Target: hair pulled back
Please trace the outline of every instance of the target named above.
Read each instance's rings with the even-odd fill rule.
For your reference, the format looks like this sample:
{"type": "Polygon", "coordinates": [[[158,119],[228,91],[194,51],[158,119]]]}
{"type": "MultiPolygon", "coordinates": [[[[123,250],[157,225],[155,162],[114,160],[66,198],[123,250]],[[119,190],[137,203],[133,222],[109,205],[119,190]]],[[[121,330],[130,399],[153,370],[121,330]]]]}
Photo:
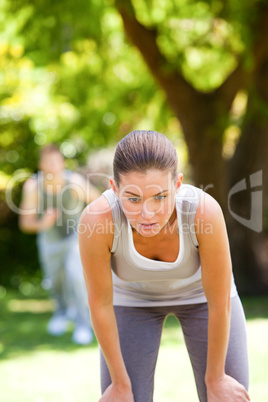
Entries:
{"type": "Polygon", "coordinates": [[[42,147],[39,151],[39,158],[43,158],[42,157],[53,153],[57,153],[60,154],[63,158],[63,156],[58,145],[55,143],[50,143],[42,147]]]}
{"type": "Polygon", "coordinates": [[[134,130],[127,135],[117,144],[113,162],[113,170],[115,182],[119,187],[120,178],[120,174],[125,174],[133,172],[145,173],[147,170],[156,169],[163,171],[168,170],[172,173],[175,181],[177,177],[177,153],[172,143],[162,134],[155,131],[139,130],[134,130]]]}

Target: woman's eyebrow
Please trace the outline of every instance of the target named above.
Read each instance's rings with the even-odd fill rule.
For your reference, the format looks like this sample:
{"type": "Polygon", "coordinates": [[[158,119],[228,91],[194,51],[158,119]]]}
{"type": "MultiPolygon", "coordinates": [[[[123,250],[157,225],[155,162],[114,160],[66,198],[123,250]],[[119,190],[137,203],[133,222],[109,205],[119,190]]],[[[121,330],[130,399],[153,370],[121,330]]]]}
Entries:
{"type": "MultiPolygon", "coordinates": [[[[137,197],[139,197],[140,199],[141,195],[138,195],[129,191],[126,191],[125,194],[127,194],[137,197]]],[[[154,196],[154,197],[162,194],[163,193],[167,192],[169,190],[162,190],[162,191],[152,196],[154,196]]]]}
{"type": "Polygon", "coordinates": [[[141,196],[136,194],[129,191],[125,191],[125,194],[127,194],[137,197],[141,197],[141,196]]]}

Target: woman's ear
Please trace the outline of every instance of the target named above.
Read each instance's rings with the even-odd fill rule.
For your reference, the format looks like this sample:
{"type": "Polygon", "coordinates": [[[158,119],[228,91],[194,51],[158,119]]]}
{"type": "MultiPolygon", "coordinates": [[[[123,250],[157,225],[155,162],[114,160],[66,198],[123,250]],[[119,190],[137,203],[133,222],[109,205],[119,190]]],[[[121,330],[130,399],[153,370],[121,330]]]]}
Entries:
{"type": "Polygon", "coordinates": [[[118,196],[118,188],[115,181],[114,177],[111,177],[110,180],[109,179],[113,192],[114,190],[115,195],[118,196]]]}
{"type": "Polygon", "coordinates": [[[176,188],[176,192],[178,192],[181,186],[183,179],[183,174],[181,173],[179,173],[177,177],[176,188]]]}

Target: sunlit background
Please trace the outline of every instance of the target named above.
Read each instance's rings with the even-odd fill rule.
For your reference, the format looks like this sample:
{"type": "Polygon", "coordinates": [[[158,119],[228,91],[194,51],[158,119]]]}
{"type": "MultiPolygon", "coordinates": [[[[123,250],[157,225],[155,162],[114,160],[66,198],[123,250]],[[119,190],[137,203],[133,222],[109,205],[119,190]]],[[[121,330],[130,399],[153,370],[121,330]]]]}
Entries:
{"type": "MultiPolygon", "coordinates": [[[[91,178],[101,192],[108,187],[113,153],[117,142],[132,129],[152,129],[163,133],[173,141],[178,153],[180,170],[184,172],[184,181],[198,186],[214,184],[215,196],[222,205],[228,224],[236,281],[244,301],[248,324],[250,354],[252,399],[256,402],[268,402],[268,349],[266,340],[268,335],[268,177],[268,140],[268,47],[264,29],[268,24],[267,1],[173,0],[124,0],[85,0],[54,2],[18,0],[14,1],[2,0],[0,4],[0,244],[1,258],[0,281],[0,356],[1,400],[5,402],[96,401],[100,394],[97,343],[85,348],[73,346],[68,333],[61,338],[55,339],[46,334],[46,325],[53,307],[41,285],[41,276],[34,235],[25,235],[19,231],[17,221],[22,185],[29,176],[37,171],[39,147],[55,141],[66,159],[67,167],[91,178]],[[263,194],[262,229],[258,234],[232,219],[223,196],[239,180],[246,179],[257,171],[263,172],[263,194]],[[159,52],[152,63],[150,50],[156,45],[159,52]],[[140,40],[139,26],[144,30],[144,40],[140,40]],[[126,18],[126,13],[134,22],[133,27],[126,18]]],[[[197,401],[190,367],[179,327],[170,317],[164,332],[156,379],[155,401],[172,402],[178,400],[185,402],[197,401]]],[[[237,214],[250,219],[250,197],[244,193],[232,205],[237,214]]]]}

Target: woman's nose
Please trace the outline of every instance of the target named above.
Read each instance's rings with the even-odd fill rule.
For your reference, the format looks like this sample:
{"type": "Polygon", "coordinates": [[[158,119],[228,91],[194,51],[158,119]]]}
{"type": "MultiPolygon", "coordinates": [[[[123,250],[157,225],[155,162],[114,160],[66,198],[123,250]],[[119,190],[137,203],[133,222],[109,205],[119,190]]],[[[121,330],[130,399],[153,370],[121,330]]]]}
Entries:
{"type": "Polygon", "coordinates": [[[141,215],[143,218],[147,219],[151,219],[155,214],[156,213],[152,210],[153,209],[149,207],[148,203],[145,202],[142,206],[141,215]]]}

